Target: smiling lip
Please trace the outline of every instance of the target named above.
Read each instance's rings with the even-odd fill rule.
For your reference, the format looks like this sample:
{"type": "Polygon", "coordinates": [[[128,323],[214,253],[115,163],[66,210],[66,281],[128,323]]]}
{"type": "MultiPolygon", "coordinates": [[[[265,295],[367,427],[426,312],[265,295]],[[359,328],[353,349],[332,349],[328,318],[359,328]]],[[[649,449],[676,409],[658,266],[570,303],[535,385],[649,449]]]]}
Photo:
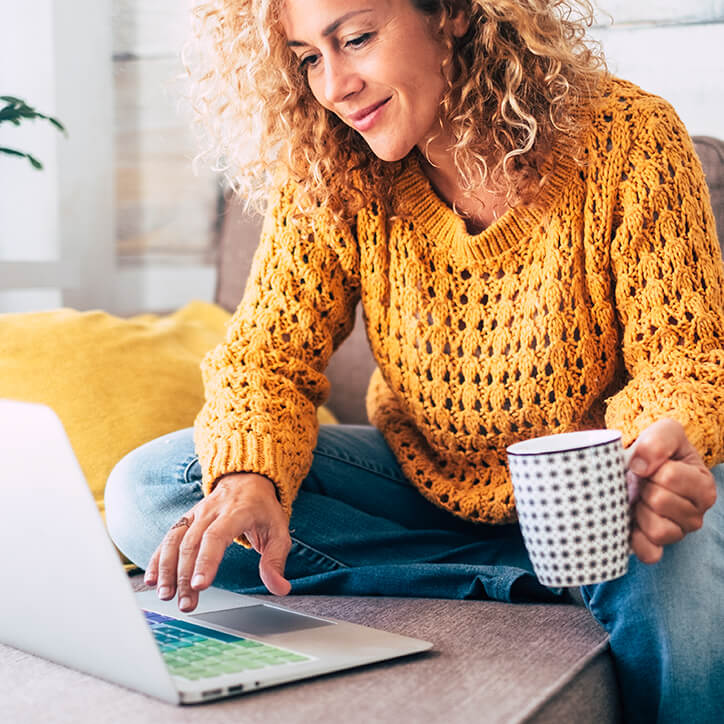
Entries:
{"type": "Polygon", "coordinates": [[[356,113],[350,115],[349,118],[355,128],[359,131],[366,131],[375,123],[383,108],[390,99],[390,97],[378,103],[370,106],[356,113]]]}

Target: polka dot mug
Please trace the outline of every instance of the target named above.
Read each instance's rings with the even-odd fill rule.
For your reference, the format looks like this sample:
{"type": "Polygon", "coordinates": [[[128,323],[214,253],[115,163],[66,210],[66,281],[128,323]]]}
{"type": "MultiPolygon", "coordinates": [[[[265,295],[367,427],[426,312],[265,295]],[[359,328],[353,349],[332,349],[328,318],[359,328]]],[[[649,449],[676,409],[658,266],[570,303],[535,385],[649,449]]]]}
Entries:
{"type": "Polygon", "coordinates": [[[614,579],[626,573],[630,554],[630,513],[625,473],[630,455],[622,447],[620,432],[615,430],[590,430],[535,438],[515,443],[507,448],[509,466],[522,534],[536,574],[543,585],[554,587],[580,586],[614,579]]]}

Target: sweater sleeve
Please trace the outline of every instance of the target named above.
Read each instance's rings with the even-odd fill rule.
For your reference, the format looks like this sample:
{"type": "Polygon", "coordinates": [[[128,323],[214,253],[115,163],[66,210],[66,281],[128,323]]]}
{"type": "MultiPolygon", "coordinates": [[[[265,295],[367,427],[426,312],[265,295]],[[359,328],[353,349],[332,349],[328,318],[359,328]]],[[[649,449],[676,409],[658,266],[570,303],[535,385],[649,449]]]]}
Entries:
{"type": "Polygon", "coordinates": [[[629,445],[649,425],[664,416],[678,420],[684,427],[690,440],[710,467],[724,458],[724,271],[709,194],[701,166],[685,128],[669,104],[657,98],[646,110],[646,115],[621,172],[618,208],[619,223],[612,240],[611,261],[615,278],[616,303],[623,334],[623,356],[627,374],[625,387],[607,401],[606,425],[623,430],[624,444],[629,445]]]}
{"type": "Polygon", "coordinates": [[[208,353],[201,365],[206,401],[195,422],[194,439],[203,474],[203,491],[209,495],[220,477],[230,472],[255,472],[272,479],[285,512],[290,517],[293,499],[310,467],[318,430],[316,408],[326,400],[330,385],[323,372],[332,353],[352,330],[356,305],[359,299],[358,250],[352,231],[320,220],[314,223],[292,217],[294,185],[283,185],[270,205],[243,298],[230,321],[224,342],[208,353]]]}

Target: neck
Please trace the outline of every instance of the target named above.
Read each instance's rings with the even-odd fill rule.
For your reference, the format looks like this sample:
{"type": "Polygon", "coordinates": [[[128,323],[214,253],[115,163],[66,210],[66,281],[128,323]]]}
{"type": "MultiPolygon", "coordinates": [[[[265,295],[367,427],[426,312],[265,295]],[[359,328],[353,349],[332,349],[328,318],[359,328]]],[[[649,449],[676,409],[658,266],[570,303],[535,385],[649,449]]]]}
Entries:
{"type": "Polygon", "coordinates": [[[478,233],[493,223],[509,209],[504,197],[489,191],[482,187],[469,191],[465,190],[461,176],[455,165],[452,154],[441,143],[437,142],[429,145],[423,154],[422,167],[435,192],[464,219],[470,233],[478,233]]]}

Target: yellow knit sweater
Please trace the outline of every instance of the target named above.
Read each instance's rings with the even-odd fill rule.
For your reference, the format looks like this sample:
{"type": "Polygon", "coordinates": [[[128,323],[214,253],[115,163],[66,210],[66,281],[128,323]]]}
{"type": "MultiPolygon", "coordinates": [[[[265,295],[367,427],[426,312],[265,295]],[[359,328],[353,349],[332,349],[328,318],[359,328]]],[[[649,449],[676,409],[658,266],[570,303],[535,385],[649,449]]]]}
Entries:
{"type": "Polygon", "coordinates": [[[709,465],[724,458],[724,272],[707,188],[689,137],[670,105],[624,81],[612,80],[593,117],[587,137],[587,166],[582,169],[557,151],[550,166],[551,178],[540,210],[514,208],[478,235],[468,235],[463,221],[435,194],[414,157],[405,163],[387,213],[379,202],[358,213],[355,232],[318,221],[316,227],[291,220],[292,185],[281,188],[268,214],[245,295],[229,326],[226,342],[211,352],[202,364],[207,400],[197,419],[195,437],[207,493],[219,476],[232,471],[257,471],[274,481],[287,514],[310,465],[317,432],[315,407],[325,402],[329,387],[323,372],[330,356],[351,330],[357,301],[363,304],[368,337],[378,365],[368,392],[368,418],[381,430],[407,476],[425,497],[457,516],[484,523],[505,523],[516,519],[505,447],[522,438],[592,427],[618,428],[629,445],[647,425],[666,415],[679,420],[709,465]]]}

